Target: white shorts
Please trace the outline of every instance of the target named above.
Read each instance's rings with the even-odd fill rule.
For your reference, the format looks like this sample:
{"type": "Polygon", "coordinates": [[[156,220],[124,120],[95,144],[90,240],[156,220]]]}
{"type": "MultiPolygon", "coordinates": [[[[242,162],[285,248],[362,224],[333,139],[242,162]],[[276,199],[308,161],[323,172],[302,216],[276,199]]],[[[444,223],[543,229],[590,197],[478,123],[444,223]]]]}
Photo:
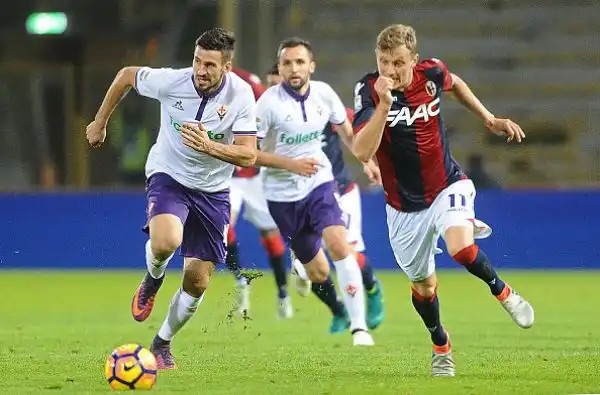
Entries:
{"type": "Polygon", "coordinates": [[[365,246],[362,234],[362,212],[360,191],[358,185],[355,185],[350,191],[338,197],[338,203],[344,215],[347,231],[347,241],[354,246],[355,251],[360,252],[365,251],[365,246]]]}
{"type": "Polygon", "coordinates": [[[239,213],[242,208],[242,204],[245,204],[243,218],[249,221],[259,230],[264,230],[277,229],[277,226],[271,216],[268,209],[267,202],[264,196],[262,179],[260,174],[250,178],[234,177],[232,178],[230,190],[230,202],[232,212],[239,213]]]}
{"type": "Polygon", "coordinates": [[[475,238],[485,238],[491,234],[491,228],[486,224],[475,219],[474,202],[476,194],[475,188],[471,180],[465,179],[454,183],[440,193],[429,208],[418,212],[401,212],[388,205],[386,207],[389,238],[397,262],[400,267],[407,275],[411,281],[421,281],[432,275],[435,270],[435,254],[439,251],[437,244],[439,238],[449,227],[458,226],[473,228],[475,238]]]}

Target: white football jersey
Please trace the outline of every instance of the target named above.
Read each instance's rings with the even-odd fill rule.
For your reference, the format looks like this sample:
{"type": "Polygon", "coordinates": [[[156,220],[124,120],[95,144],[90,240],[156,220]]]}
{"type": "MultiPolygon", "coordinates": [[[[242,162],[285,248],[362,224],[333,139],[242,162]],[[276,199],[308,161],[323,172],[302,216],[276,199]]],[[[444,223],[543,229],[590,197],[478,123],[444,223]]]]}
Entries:
{"type": "Polygon", "coordinates": [[[146,176],[150,177],[153,173],[166,173],[185,187],[206,192],[215,192],[227,189],[235,166],[185,146],[180,131],[183,124],[201,122],[209,130],[208,135],[213,141],[225,144],[233,144],[235,135],[256,135],[256,104],[250,85],[233,73],[227,73],[219,89],[212,94],[206,95],[196,89],[193,79],[193,68],[177,69],[162,68],[158,69],[144,67],[137,72],[135,88],[139,94],[158,100],[161,105],[161,124],[156,142],[150,150],[146,164],[146,176]]]}
{"type": "Polygon", "coordinates": [[[266,168],[262,171],[266,199],[271,201],[290,202],[301,200],[318,186],[333,179],[330,161],[322,150],[322,138],[323,130],[328,122],[338,125],[343,124],[347,118],[346,109],[339,97],[327,83],[311,80],[308,92],[303,96],[283,83],[268,89],[257,102],[257,119],[258,137],[262,139],[261,146],[262,151],[293,158],[313,158],[319,161],[321,166],[316,174],[311,177],[304,177],[282,169],[266,168]]]}

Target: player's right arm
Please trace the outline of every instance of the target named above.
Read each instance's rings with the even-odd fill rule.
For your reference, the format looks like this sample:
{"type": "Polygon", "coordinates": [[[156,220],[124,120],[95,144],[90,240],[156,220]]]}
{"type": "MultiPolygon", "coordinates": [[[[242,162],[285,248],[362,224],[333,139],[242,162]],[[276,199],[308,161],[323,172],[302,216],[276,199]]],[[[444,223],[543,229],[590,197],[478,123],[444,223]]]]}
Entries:
{"type": "Polygon", "coordinates": [[[390,78],[379,76],[374,85],[375,94],[379,97],[374,98],[369,83],[365,77],[358,82],[355,88],[355,116],[353,124],[355,134],[353,148],[353,153],[361,162],[367,162],[373,158],[381,142],[388,114],[392,104],[392,100],[391,90],[394,83],[390,78]]]}
{"type": "Polygon", "coordinates": [[[98,147],[103,143],[106,136],[106,126],[111,115],[120,101],[133,86],[140,95],[156,99],[160,98],[162,88],[172,82],[173,78],[176,74],[173,69],[165,68],[156,69],[154,68],[134,66],[130,66],[120,69],[109,88],[97,113],[93,122],[89,124],[86,130],[86,134],[89,142],[93,147],[98,147]]]}
{"type": "Polygon", "coordinates": [[[131,66],[120,69],[110,86],[98,111],[95,117],[95,121],[106,124],[110,116],[120,101],[128,92],[131,87],[135,87],[136,81],[136,75],[141,68],[136,66],[131,66]]]}
{"type": "MultiPolygon", "coordinates": [[[[321,164],[316,160],[311,158],[295,159],[262,150],[257,151],[256,165],[261,166],[286,170],[304,176],[311,176],[317,172],[321,164]]],[[[272,108],[276,108],[276,104],[269,103],[268,95],[264,95],[257,101],[257,138],[261,141],[272,137],[271,134],[275,133],[272,108]]],[[[261,142],[261,149],[264,145],[261,142]]]]}
{"type": "Polygon", "coordinates": [[[86,134],[89,144],[93,147],[99,147],[104,141],[106,137],[106,127],[110,116],[120,101],[127,93],[131,87],[135,86],[136,75],[141,67],[131,66],[120,69],[109,88],[99,109],[98,110],[94,119],[86,128],[86,134]]]}

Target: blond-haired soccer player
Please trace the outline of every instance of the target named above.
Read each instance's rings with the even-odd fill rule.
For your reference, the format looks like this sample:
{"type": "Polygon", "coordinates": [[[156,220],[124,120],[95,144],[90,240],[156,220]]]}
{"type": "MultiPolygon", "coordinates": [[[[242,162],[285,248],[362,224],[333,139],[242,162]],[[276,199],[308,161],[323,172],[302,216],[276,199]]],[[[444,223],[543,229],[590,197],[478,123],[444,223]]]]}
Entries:
{"type": "Polygon", "coordinates": [[[412,283],[412,303],[430,333],[433,344],[432,371],[433,376],[454,376],[455,372],[449,336],[440,321],[434,254],[439,236],[444,239],[448,253],[471,273],[486,283],[492,294],[520,327],[528,328],[534,323],[534,313],[532,306],[497,275],[484,252],[476,245],[474,239],[488,236],[491,231],[487,225],[475,219],[474,204],[476,190],[458,163],[451,156],[446,128],[440,111],[443,92],[452,92],[463,105],[482,119],[485,126],[492,132],[506,137],[508,142],[520,142],[525,136],[520,127],[511,120],[495,117],[477,98],[462,79],[449,71],[440,59],[418,59],[416,32],[412,27],[398,24],[386,27],[378,36],[375,50],[378,70],[363,76],[355,86],[354,153],[361,160],[365,161],[375,157],[380,167],[387,205],[386,209],[390,241],[398,264],[407,275],[412,283]]]}

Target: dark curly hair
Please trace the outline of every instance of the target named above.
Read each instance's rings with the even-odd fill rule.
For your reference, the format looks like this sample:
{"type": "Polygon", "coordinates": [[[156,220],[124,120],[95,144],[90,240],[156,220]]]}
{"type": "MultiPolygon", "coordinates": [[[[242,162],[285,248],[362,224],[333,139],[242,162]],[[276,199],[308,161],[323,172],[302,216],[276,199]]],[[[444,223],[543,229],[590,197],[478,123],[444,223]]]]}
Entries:
{"type": "Polygon", "coordinates": [[[213,28],[206,31],[200,35],[196,41],[196,46],[209,51],[219,51],[222,53],[224,60],[230,60],[232,59],[236,40],[233,32],[222,28],[213,28]]]}

